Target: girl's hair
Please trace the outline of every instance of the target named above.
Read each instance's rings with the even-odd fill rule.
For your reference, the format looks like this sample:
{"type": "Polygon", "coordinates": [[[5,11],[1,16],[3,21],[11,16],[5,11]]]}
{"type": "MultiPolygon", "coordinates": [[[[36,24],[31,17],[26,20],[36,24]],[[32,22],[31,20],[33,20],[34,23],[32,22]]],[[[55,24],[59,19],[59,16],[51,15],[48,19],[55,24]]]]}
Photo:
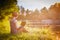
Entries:
{"type": "Polygon", "coordinates": [[[21,26],[25,26],[26,22],[22,22],[21,25],[21,26]]]}
{"type": "Polygon", "coordinates": [[[13,12],[12,15],[13,16],[18,16],[18,13],[17,12],[13,12]]]}

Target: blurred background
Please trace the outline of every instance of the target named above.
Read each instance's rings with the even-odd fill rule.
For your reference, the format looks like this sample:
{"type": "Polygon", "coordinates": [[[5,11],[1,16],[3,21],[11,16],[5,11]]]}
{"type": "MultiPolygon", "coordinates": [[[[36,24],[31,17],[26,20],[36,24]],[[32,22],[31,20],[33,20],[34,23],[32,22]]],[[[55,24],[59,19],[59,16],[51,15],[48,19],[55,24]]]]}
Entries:
{"type": "Polygon", "coordinates": [[[0,39],[3,40],[27,40],[25,39],[29,40],[60,40],[60,0],[0,0],[0,39]],[[10,20],[9,22],[10,18],[11,16],[12,18],[12,13],[14,12],[18,12],[19,15],[18,19],[19,19],[18,23],[21,23],[22,20],[25,20],[26,22],[25,28],[28,32],[29,30],[29,33],[24,33],[20,34],[22,33],[16,35],[12,34],[9,33],[11,33],[10,30],[11,32],[10,25],[10,20]],[[32,38],[33,36],[33,39],[32,38]]]}

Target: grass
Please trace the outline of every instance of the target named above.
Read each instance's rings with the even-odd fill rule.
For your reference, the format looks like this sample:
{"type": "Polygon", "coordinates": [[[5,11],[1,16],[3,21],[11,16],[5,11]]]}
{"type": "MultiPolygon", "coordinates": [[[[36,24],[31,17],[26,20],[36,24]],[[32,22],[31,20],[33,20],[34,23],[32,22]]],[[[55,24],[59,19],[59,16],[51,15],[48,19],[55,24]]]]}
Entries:
{"type": "Polygon", "coordinates": [[[4,34],[0,34],[0,40],[57,40],[55,35],[54,37],[53,34],[52,35],[50,31],[45,31],[46,29],[43,31],[42,29],[40,33],[40,30],[39,32],[29,33],[24,33],[12,34],[6,34],[8,33],[4,34]]]}

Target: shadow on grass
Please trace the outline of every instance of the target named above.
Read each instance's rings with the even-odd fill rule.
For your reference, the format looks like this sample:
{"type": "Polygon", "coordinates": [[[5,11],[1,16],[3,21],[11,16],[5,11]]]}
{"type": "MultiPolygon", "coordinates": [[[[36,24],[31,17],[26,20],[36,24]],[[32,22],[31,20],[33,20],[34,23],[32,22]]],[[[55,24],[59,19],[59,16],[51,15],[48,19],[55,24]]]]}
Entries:
{"type": "Polygon", "coordinates": [[[0,34],[0,40],[4,40],[10,37],[12,35],[10,34],[0,34]]]}
{"type": "Polygon", "coordinates": [[[46,37],[42,35],[36,35],[38,34],[33,35],[26,33],[13,34],[9,34],[7,33],[5,34],[0,34],[0,40],[54,40],[52,39],[56,40],[53,38],[54,39],[47,37],[46,37]]]}
{"type": "Polygon", "coordinates": [[[17,38],[17,36],[13,34],[5,33],[7,34],[0,34],[0,40],[14,40],[15,39],[16,40],[17,38]]]}

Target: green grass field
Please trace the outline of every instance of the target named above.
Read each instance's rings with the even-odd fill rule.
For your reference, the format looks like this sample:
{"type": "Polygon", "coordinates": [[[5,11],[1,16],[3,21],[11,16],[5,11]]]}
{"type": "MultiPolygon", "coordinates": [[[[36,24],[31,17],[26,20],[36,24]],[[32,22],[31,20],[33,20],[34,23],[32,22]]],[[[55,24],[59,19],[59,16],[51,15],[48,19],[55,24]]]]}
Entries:
{"type": "Polygon", "coordinates": [[[0,40],[56,40],[56,37],[51,35],[45,35],[36,33],[38,34],[35,34],[23,33],[19,33],[21,34],[1,34],[0,36],[0,40]]]}

